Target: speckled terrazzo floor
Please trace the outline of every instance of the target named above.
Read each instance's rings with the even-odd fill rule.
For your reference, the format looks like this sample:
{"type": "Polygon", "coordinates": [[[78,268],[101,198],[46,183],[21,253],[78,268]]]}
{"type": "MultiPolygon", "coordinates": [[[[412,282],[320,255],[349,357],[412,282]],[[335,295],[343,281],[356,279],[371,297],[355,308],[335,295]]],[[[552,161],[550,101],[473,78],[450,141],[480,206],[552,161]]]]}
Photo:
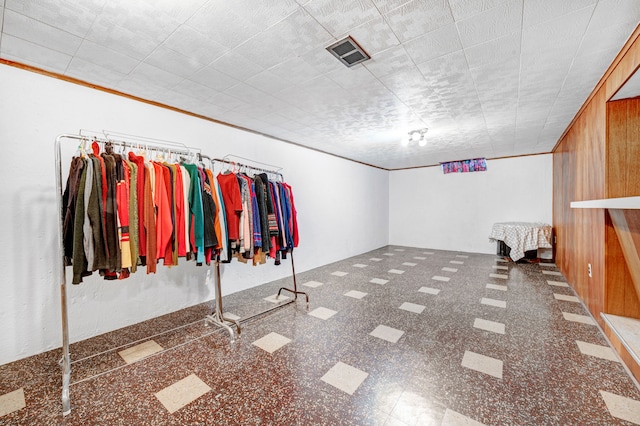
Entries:
{"type": "MultiPolygon", "coordinates": [[[[232,344],[226,331],[205,325],[203,319],[214,304],[203,304],[72,345],[72,414],[61,417],[59,351],[52,351],[0,367],[0,424],[139,425],[227,424],[320,425],[640,425],[640,393],[581,304],[570,297],[575,295],[553,265],[507,263],[497,256],[390,246],[298,274],[299,289],[308,293],[311,301],[308,311],[303,299],[243,324],[242,336],[232,344]],[[137,352],[140,343],[145,351],[161,350],[129,365],[118,352],[137,352]]],[[[226,312],[245,317],[274,305],[264,299],[291,282],[289,278],[223,297],[226,312]]]]}

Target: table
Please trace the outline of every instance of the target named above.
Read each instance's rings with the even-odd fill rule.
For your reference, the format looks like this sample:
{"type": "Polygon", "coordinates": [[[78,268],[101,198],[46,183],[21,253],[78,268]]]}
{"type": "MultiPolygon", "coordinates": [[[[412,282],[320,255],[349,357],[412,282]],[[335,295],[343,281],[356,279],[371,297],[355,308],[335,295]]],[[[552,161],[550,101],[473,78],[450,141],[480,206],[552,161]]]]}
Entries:
{"type": "Polygon", "coordinates": [[[552,229],[551,225],[538,222],[503,222],[499,223],[494,223],[489,239],[493,240],[502,241],[511,249],[510,256],[512,260],[516,261],[524,257],[525,251],[534,250],[541,248],[552,248],[551,241],[552,229]]]}

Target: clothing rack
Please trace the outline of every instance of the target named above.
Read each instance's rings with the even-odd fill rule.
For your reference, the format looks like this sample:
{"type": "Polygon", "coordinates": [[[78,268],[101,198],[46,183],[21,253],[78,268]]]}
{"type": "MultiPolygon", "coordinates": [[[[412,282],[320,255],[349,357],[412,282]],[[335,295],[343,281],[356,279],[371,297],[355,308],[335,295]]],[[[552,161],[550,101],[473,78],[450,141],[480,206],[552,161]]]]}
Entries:
{"type": "Polygon", "coordinates": [[[78,134],[63,134],[56,137],[55,142],[55,159],[57,195],[56,200],[59,215],[58,234],[58,247],[60,263],[60,291],[62,326],[62,357],[60,363],[62,370],[62,403],[63,417],[71,413],[70,399],[71,361],[70,351],[66,279],[66,268],[64,260],[63,224],[64,220],[62,201],[63,190],[62,175],[62,159],[61,146],[63,140],[79,142],[78,150],[83,153],[85,149],[85,144],[94,142],[132,148],[143,146],[144,148],[161,153],[180,155],[192,158],[200,154],[200,149],[180,144],[146,138],[142,144],[120,139],[111,138],[107,133],[103,131],[104,136],[100,137],[87,135],[83,135],[83,130],[78,134]]]}
{"type": "MultiPolygon", "coordinates": [[[[235,323],[238,331],[238,336],[242,332],[238,321],[230,320],[224,317],[221,295],[221,281],[219,256],[217,255],[214,263],[215,271],[215,284],[216,310],[205,317],[205,322],[209,322],[225,328],[231,333],[232,342],[234,337],[232,330],[228,325],[227,322],[235,323]]],[[[277,294],[276,299],[280,297],[282,291],[287,291],[292,293],[294,297],[291,301],[281,304],[241,319],[245,322],[272,311],[288,305],[297,301],[298,295],[304,295],[306,299],[306,307],[309,308],[309,298],[307,293],[299,291],[298,292],[293,253],[293,249],[289,253],[291,261],[293,284],[293,289],[285,287],[281,287],[277,294]]],[[[231,155],[228,155],[221,159],[216,158],[212,159],[203,155],[201,156],[210,160],[212,170],[214,170],[214,163],[217,162],[236,166],[253,171],[258,171],[278,175],[283,180],[283,176],[280,172],[281,168],[272,165],[276,170],[263,168],[236,162],[230,159],[231,155]]],[[[268,166],[270,165],[241,157],[233,156],[233,157],[242,159],[268,166]]]]}

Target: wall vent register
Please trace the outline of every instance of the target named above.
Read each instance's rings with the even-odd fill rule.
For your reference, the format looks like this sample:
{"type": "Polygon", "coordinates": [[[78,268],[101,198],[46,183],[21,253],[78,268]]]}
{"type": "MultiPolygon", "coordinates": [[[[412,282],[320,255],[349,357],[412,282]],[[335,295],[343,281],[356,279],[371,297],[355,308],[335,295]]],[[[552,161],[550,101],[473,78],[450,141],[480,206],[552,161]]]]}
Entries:
{"type": "Polygon", "coordinates": [[[349,36],[341,40],[340,40],[326,48],[334,56],[347,67],[351,67],[355,65],[370,59],[370,57],[358,44],[352,37],[349,36]]]}

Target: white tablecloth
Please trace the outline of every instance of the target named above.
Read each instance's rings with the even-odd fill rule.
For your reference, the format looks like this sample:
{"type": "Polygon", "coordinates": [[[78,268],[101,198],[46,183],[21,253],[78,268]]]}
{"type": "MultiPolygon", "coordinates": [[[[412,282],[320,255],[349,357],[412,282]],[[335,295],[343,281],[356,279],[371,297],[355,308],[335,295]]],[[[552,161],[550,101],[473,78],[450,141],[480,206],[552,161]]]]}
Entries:
{"type": "Polygon", "coordinates": [[[524,252],[541,248],[552,248],[551,241],[552,227],[548,224],[536,222],[503,222],[494,224],[489,239],[502,241],[511,248],[510,255],[511,259],[516,261],[524,257],[524,252]]]}

